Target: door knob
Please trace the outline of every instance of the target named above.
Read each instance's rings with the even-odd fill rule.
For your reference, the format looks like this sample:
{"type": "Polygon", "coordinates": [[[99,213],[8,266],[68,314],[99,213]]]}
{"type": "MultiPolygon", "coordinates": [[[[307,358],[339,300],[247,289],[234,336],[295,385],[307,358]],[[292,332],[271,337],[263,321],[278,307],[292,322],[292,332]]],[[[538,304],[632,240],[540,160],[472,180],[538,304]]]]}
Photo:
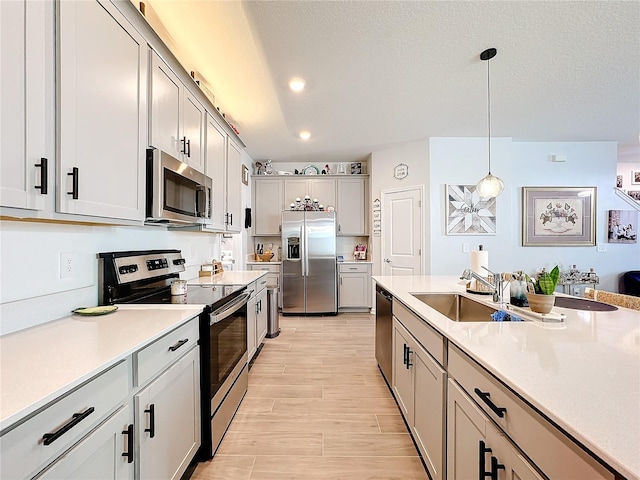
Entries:
{"type": "Polygon", "coordinates": [[[391,259],[387,258],[386,258],[383,260],[387,263],[391,263],[391,259]]]}

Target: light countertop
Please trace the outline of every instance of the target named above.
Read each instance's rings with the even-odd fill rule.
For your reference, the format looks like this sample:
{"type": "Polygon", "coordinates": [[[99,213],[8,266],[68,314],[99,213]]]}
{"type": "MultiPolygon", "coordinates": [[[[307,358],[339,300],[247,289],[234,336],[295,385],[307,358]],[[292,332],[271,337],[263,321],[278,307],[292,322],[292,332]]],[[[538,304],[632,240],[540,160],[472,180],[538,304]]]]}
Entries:
{"type": "MultiPolygon", "coordinates": [[[[374,276],[374,280],[464,351],[495,375],[560,427],[618,471],[629,478],[640,478],[640,312],[623,308],[610,312],[593,312],[554,307],[553,311],[567,314],[565,321],[561,324],[536,322],[453,322],[414,297],[410,293],[445,292],[465,292],[465,287],[456,276],[374,276]]],[[[466,294],[476,300],[495,306],[487,296],[466,294]]]]}
{"type": "Polygon", "coordinates": [[[187,280],[188,285],[247,285],[257,279],[267,274],[267,272],[259,270],[253,271],[247,271],[234,270],[230,271],[226,271],[210,276],[204,276],[192,278],[187,280]]]}
{"type": "Polygon", "coordinates": [[[74,315],[0,337],[0,431],[34,412],[67,391],[79,385],[196,316],[202,311],[204,305],[120,305],[116,312],[103,316],[84,316],[74,315]]]}
{"type": "Polygon", "coordinates": [[[275,265],[279,265],[283,262],[279,261],[277,261],[273,260],[268,262],[254,261],[247,261],[246,264],[249,265],[270,265],[268,264],[275,265]]]}

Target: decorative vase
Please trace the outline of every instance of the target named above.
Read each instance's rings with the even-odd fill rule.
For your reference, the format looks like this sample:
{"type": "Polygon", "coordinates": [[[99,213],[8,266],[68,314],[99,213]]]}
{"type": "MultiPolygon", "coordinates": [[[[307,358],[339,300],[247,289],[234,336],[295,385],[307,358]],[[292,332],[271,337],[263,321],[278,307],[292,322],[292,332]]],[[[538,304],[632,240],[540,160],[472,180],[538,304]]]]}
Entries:
{"type": "Polygon", "coordinates": [[[526,295],[531,311],[544,314],[549,313],[552,309],[555,303],[555,295],[547,295],[531,293],[527,293],[526,295]]]}

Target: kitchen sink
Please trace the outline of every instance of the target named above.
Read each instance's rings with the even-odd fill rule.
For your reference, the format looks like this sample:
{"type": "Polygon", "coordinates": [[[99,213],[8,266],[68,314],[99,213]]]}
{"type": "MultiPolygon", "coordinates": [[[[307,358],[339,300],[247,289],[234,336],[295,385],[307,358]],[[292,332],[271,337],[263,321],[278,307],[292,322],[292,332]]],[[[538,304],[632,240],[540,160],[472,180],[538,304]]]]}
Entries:
{"type": "Polygon", "coordinates": [[[417,299],[454,321],[463,322],[492,322],[491,314],[498,310],[478,302],[462,295],[454,293],[426,293],[424,294],[411,294],[417,299]]]}

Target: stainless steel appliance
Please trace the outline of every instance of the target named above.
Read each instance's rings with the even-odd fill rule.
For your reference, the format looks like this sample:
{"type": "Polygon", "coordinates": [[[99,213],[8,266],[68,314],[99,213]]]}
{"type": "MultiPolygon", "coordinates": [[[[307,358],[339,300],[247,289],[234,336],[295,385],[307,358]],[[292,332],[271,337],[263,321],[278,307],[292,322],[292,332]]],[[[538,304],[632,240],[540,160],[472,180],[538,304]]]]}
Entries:
{"type": "Polygon", "coordinates": [[[157,149],[147,149],[146,179],[146,224],[177,224],[184,225],[201,223],[205,222],[211,218],[212,204],[212,197],[211,192],[213,185],[212,179],[190,167],[186,164],[168,154],[157,149]]]}
{"type": "Polygon", "coordinates": [[[180,250],[156,250],[132,252],[111,252],[99,254],[99,297],[101,305],[120,303],[165,304],[199,304],[206,305],[200,317],[199,326],[200,333],[201,409],[202,436],[199,458],[208,459],[213,456],[247,390],[248,384],[247,345],[247,304],[252,292],[246,290],[245,286],[231,285],[187,285],[186,295],[171,295],[171,285],[185,268],[180,250]]]}
{"type": "Polygon", "coordinates": [[[282,215],[282,246],[283,250],[282,269],[282,314],[337,314],[336,220],[334,212],[304,211],[284,211],[282,215]]]}
{"type": "Polygon", "coordinates": [[[393,346],[392,333],[393,326],[392,323],[392,295],[376,284],[376,311],[375,334],[375,355],[380,369],[388,385],[391,385],[392,377],[392,350],[393,346]]]}

